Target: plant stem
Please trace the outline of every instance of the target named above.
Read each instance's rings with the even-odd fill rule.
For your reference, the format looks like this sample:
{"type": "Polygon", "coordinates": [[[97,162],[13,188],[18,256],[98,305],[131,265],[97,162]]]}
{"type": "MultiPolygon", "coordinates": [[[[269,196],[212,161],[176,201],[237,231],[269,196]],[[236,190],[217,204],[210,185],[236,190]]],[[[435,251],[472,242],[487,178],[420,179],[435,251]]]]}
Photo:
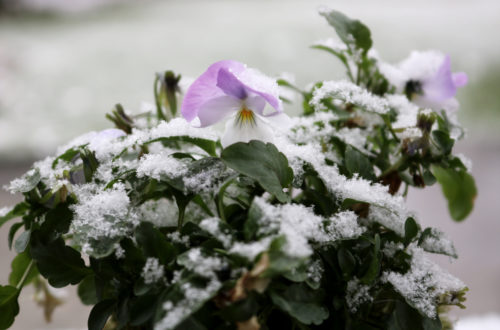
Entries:
{"type": "Polygon", "coordinates": [[[16,286],[16,289],[20,290],[24,285],[24,281],[25,282],[27,277],[33,266],[34,262],[35,261],[31,260],[28,266],[24,272],[22,277],[21,279],[16,286]]]}
{"type": "Polygon", "coordinates": [[[382,173],[378,178],[379,179],[383,178],[385,176],[390,173],[399,169],[403,163],[407,160],[407,156],[405,155],[403,155],[391,166],[382,173]]]}

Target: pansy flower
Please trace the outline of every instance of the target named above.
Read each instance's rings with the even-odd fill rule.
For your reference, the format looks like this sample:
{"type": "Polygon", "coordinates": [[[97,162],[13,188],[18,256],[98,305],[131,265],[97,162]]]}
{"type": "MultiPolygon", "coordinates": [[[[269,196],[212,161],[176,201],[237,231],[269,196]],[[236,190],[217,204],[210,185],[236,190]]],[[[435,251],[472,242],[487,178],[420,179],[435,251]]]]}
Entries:
{"type": "Polygon", "coordinates": [[[226,129],[221,141],[224,147],[237,142],[247,142],[254,139],[272,143],[275,132],[275,127],[279,127],[288,122],[288,117],[283,113],[281,101],[278,94],[278,86],[276,81],[264,75],[257,70],[248,68],[242,63],[230,60],[215,62],[198,78],[192,84],[187,91],[181,107],[181,113],[186,120],[200,127],[206,127],[227,119],[226,129]]]}
{"type": "Polygon", "coordinates": [[[458,103],[454,97],[458,88],[466,85],[468,79],[466,74],[462,72],[452,73],[451,68],[451,61],[449,56],[435,51],[429,51],[423,52],[413,51],[409,57],[396,66],[392,66],[385,64],[381,64],[381,70],[391,83],[396,86],[399,91],[405,93],[410,100],[421,107],[433,109],[437,111],[444,109],[449,112],[455,111],[458,107],[458,103]]]}

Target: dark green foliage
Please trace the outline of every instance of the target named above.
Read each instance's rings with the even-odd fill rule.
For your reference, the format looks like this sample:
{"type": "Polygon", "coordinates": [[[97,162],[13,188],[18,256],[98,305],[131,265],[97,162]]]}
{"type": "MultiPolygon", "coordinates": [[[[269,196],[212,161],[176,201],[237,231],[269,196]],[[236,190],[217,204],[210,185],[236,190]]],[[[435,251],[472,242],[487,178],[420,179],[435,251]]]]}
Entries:
{"type": "Polygon", "coordinates": [[[231,168],[254,179],[266,190],[275,196],[281,202],[289,201],[289,196],[282,190],[290,185],[293,178],[293,174],[292,169],[288,166],[288,162],[285,156],[277,150],[275,146],[271,144],[266,144],[260,141],[254,141],[247,143],[236,143],[224,149],[221,155],[222,160],[231,168]]]}

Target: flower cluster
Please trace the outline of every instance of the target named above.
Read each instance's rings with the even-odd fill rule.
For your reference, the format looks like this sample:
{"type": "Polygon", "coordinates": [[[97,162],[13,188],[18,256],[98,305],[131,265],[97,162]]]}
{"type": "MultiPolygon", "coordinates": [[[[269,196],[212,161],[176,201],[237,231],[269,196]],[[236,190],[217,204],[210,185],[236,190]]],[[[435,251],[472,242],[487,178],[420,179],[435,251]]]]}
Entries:
{"type": "Polygon", "coordinates": [[[471,212],[477,189],[463,156],[453,155],[453,145],[462,130],[452,112],[456,109],[455,93],[468,81],[464,73],[452,74],[449,57],[435,52],[415,53],[396,67],[383,62],[374,55],[370,33],[365,25],[331,9],[320,11],[337,33],[342,43],[329,41],[313,46],[332,54],[344,63],[348,80],[316,82],[303,90],[286,79],[273,79],[234,60],[214,63],[184,92],[180,87],[181,77],[170,71],[157,75],[155,85],[156,114],[131,115],[119,105],[107,116],[117,128],[84,134],[59,149],[57,154],[35,163],[30,171],[6,188],[12,192],[24,194],[24,201],[13,207],[0,209],[0,225],[19,218],[10,228],[8,245],[16,250],[8,285],[0,286],[0,328],[9,328],[19,311],[18,298],[24,286],[34,283],[39,303],[44,304],[48,316],[59,302],[48,288],[76,285],[82,303],[93,306],[88,323],[89,328],[188,329],[266,329],[399,328],[408,323],[416,328],[439,329],[448,325],[441,310],[450,305],[463,307],[466,285],[428,259],[429,253],[458,257],[452,242],[438,228],[422,228],[413,212],[406,207],[405,198],[411,187],[421,188],[438,183],[442,187],[453,220],[461,221],[471,212]],[[303,99],[303,114],[293,119],[284,114],[285,89],[298,93],[303,99]],[[225,133],[221,136],[208,126],[227,120],[225,133]],[[177,102],[182,96],[181,117],[177,117],[177,102]]]}

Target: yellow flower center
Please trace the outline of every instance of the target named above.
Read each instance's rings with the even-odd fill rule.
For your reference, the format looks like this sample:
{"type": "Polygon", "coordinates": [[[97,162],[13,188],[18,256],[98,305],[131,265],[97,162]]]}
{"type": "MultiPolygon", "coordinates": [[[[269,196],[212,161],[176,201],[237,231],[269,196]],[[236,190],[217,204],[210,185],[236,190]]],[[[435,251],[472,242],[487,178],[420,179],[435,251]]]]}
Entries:
{"type": "Polygon", "coordinates": [[[245,124],[255,125],[256,124],[254,115],[253,111],[245,108],[242,108],[238,113],[237,117],[236,122],[241,126],[245,124]]]}

